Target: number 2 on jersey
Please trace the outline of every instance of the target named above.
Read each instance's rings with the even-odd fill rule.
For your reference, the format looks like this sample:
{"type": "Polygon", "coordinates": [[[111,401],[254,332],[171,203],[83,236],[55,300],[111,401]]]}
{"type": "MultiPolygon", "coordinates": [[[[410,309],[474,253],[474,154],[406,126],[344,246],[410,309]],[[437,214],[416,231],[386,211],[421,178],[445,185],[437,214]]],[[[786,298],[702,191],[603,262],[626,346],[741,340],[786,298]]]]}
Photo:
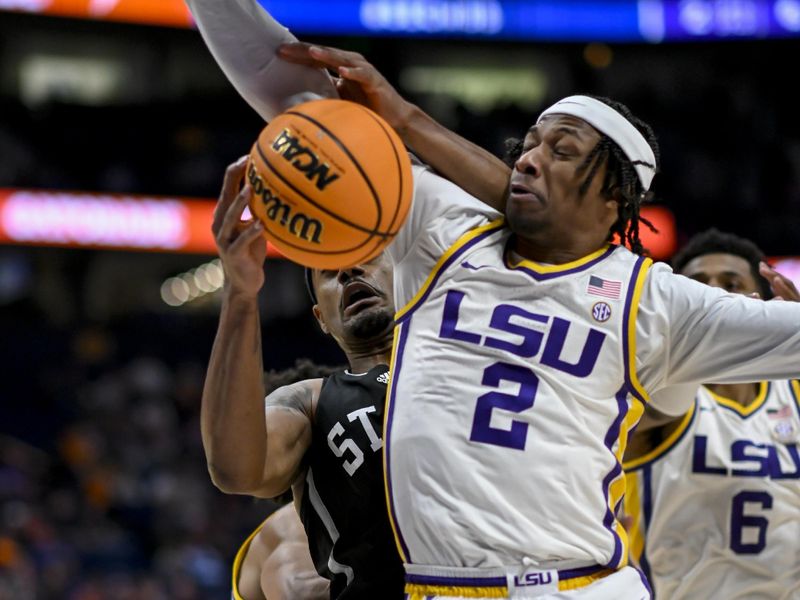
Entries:
{"type": "Polygon", "coordinates": [[[519,413],[533,406],[539,382],[538,377],[529,369],[520,365],[498,362],[486,368],[483,374],[482,385],[497,388],[502,380],[518,383],[520,387],[516,395],[497,392],[488,392],[477,399],[470,440],[524,451],[529,427],[525,421],[512,420],[510,429],[501,429],[491,425],[492,413],[495,408],[515,413],[519,413]]]}

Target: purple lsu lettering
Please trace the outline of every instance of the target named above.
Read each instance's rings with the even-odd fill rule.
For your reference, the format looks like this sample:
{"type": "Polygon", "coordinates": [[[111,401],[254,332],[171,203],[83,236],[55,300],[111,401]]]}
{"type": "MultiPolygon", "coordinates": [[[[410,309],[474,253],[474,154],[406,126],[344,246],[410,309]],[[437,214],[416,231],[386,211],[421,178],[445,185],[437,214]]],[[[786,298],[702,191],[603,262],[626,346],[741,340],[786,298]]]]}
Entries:
{"type": "Polygon", "coordinates": [[[728,469],[724,466],[710,466],[708,459],[708,436],[695,436],[693,446],[693,453],[692,472],[700,474],[741,477],[766,477],[777,480],[786,479],[800,479],[800,455],[797,444],[789,444],[785,445],[794,467],[794,472],[783,470],[776,445],[764,444],[754,442],[750,440],[734,440],[730,446],[730,460],[735,468],[728,469]]]}
{"type": "Polygon", "coordinates": [[[545,585],[549,584],[553,582],[553,574],[550,572],[536,572],[532,573],[528,573],[522,576],[514,576],[514,583],[515,587],[525,587],[545,585]]]}
{"type": "Polygon", "coordinates": [[[538,354],[544,341],[544,348],[539,359],[540,363],[576,377],[584,378],[592,374],[607,334],[590,327],[579,358],[576,363],[567,362],[561,357],[571,325],[566,319],[534,313],[510,304],[498,304],[492,312],[488,327],[499,332],[503,332],[519,338],[515,341],[471,332],[459,327],[459,313],[466,294],[459,291],[450,290],[446,294],[439,336],[505,351],[523,358],[533,358],[538,354]],[[540,328],[550,325],[545,337],[545,332],[520,323],[525,320],[539,324],[540,328]],[[512,322],[512,318],[516,318],[518,322],[512,322]]]}

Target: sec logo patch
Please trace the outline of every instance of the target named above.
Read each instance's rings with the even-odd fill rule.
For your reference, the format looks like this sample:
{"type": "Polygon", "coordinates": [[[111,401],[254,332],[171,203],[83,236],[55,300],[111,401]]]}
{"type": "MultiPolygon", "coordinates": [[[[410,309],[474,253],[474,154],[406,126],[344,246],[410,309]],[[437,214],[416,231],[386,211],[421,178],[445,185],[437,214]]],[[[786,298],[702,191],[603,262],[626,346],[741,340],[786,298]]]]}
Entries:
{"type": "Polygon", "coordinates": [[[593,305],[592,310],[592,315],[595,320],[599,322],[606,322],[611,316],[611,307],[607,303],[603,302],[598,302],[593,305]]]}

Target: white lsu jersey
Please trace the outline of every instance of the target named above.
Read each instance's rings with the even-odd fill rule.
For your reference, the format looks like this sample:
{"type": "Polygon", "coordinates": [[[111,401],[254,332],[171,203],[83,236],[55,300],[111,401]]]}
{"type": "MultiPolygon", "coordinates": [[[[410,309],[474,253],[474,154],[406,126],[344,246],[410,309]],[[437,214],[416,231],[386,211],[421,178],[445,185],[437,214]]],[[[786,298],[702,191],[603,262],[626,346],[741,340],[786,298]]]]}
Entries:
{"type": "Polygon", "coordinates": [[[634,519],[630,532],[632,556],[648,574],[658,599],[790,600],[800,598],[800,408],[800,384],[796,381],[762,382],[757,400],[745,408],[702,387],[693,406],[675,430],[649,454],[625,464],[629,479],[624,511],[634,519]]]}
{"type": "MultiPolygon", "coordinates": [[[[514,256],[511,233],[499,214],[433,173],[415,166],[415,196],[409,216],[388,250],[394,264],[394,289],[397,312],[391,383],[385,418],[385,473],[390,517],[407,573],[407,592],[421,596],[459,596],[458,587],[489,597],[530,597],[547,589],[566,593],[625,576],[628,557],[627,534],[615,517],[626,489],[621,463],[629,432],[638,421],[646,400],[667,414],[683,415],[692,400],[680,391],[688,386],[693,393],[703,381],[753,381],[755,374],[776,379],[800,376],[800,305],[762,302],[699,284],[612,244],[565,265],[544,265],[514,256]]],[[[645,583],[616,597],[640,599],[649,595],[645,583]]]]}
{"type": "Polygon", "coordinates": [[[625,533],[614,516],[625,489],[621,461],[628,433],[644,411],[637,383],[631,380],[632,347],[630,340],[640,286],[651,261],[611,244],[576,262],[548,267],[524,260],[515,262],[506,250],[510,232],[500,219],[467,232],[443,257],[413,301],[398,313],[386,433],[386,468],[390,505],[401,552],[407,564],[494,567],[529,564],[542,568],[579,569],[594,565],[615,569],[626,563],[625,533]]]}

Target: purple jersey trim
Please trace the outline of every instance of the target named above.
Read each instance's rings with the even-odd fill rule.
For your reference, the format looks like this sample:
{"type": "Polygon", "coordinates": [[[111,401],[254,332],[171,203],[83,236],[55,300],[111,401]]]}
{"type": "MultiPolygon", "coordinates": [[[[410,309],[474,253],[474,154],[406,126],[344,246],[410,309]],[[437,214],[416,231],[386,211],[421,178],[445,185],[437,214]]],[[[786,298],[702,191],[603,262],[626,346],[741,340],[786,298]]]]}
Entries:
{"type": "Polygon", "coordinates": [[[610,245],[608,249],[602,254],[596,258],[584,264],[565,270],[555,272],[543,273],[539,273],[522,265],[513,266],[508,259],[508,247],[506,250],[504,260],[505,265],[509,270],[520,271],[531,277],[537,281],[544,281],[584,271],[594,266],[609,257],[618,247],[617,245],[610,245]]]}
{"type": "Polygon", "coordinates": [[[649,582],[648,578],[642,570],[635,568],[638,574],[643,585],[647,591],[649,595],[649,599],[653,599],[653,592],[649,582]]]}
{"type": "Polygon", "coordinates": [[[398,323],[396,333],[399,337],[396,353],[392,367],[391,386],[388,399],[387,409],[388,413],[384,435],[385,441],[384,455],[385,461],[385,474],[388,490],[388,501],[395,532],[403,551],[405,560],[410,563],[412,562],[410,554],[401,532],[394,505],[394,497],[391,473],[391,434],[397,384],[401,372],[403,355],[408,336],[409,323],[404,325],[398,323]]]}
{"type": "Polygon", "coordinates": [[[602,485],[606,508],[603,524],[612,535],[614,540],[614,552],[606,568],[615,569],[619,568],[622,555],[622,542],[614,527],[616,519],[609,505],[609,491],[611,483],[622,473],[622,467],[613,452],[613,445],[619,438],[621,426],[629,409],[627,399],[629,390],[626,383],[615,396],[618,408],[618,414],[608,431],[604,439],[604,443],[615,460],[615,465],[603,480],[602,485]]]}
{"type": "Polygon", "coordinates": [[[411,317],[414,312],[426,301],[428,297],[435,288],[442,274],[465,252],[479,242],[483,240],[487,237],[504,229],[505,222],[500,222],[494,227],[490,228],[471,239],[460,247],[441,264],[436,267],[436,274],[427,287],[421,297],[416,300],[396,321],[399,325],[411,317]]]}
{"type": "MultiPolygon", "coordinates": [[[[691,429],[698,414],[699,413],[697,401],[695,401],[690,410],[692,414],[684,429],[678,437],[668,448],[664,448],[659,454],[650,460],[641,463],[634,467],[625,469],[628,472],[634,472],[654,464],[667,455],[683,440],[691,429]]],[[[634,431],[632,430],[628,437],[633,435],[634,431]]]]}
{"type": "Polygon", "coordinates": [[[436,576],[406,574],[405,582],[409,584],[441,586],[480,587],[506,587],[507,583],[506,577],[466,577],[462,578],[458,577],[436,576]]]}
{"type": "MultiPolygon", "coordinates": [[[[645,539],[639,563],[642,569],[642,576],[648,581],[651,577],[651,570],[647,556],[647,535],[652,517],[652,472],[651,465],[647,464],[642,472],[643,486],[643,495],[642,504],[645,527],[644,535],[645,539]]],[[[647,586],[652,596],[652,591],[648,584],[647,586]]]]}
{"type": "Polygon", "coordinates": [[[631,394],[646,405],[647,401],[636,389],[632,382],[630,368],[630,342],[629,338],[630,324],[630,316],[632,308],[633,297],[637,281],[643,265],[647,259],[639,256],[634,267],[627,287],[625,303],[623,314],[622,334],[624,371],[626,384],[631,394]]]}
{"type": "MultiPolygon", "coordinates": [[[[507,579],[505,576],[485,577],[460,577],[406,574],[405,583],[423,585],[454,586],[469,587],[507,587],[507,579]]],[[[557,570],[559,580],[563,581],[592,575],[606,569],[607,568],[599,565],[591,565],[591,566],[572,569],[557,570]]]]}

